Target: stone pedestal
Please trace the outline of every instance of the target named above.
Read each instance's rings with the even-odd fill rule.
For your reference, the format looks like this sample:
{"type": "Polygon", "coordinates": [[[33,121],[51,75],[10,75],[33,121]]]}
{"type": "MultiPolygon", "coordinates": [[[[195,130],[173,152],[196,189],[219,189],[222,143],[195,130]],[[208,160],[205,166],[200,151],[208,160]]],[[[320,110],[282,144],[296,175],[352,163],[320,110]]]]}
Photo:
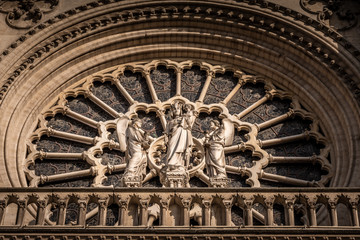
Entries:
{"type": "Polygon", "coordinates": [[[122,177],[123,186],[128,187],[141,187],[141,183],[142,179],[141,176],[137,175],[135,175],[125,174],[123,178],[122,177]]]}
{"type": "Polygon", "coordinates": [[[187,172],[186,172],[184,168],[178,168],[180,169],[172,170],[168,170],[164,171],[160,180],[164,187],[179,188],[187,187],[189,184],[189,176],[187,172]]]}
{"type": "Polygon", "coordinates": [[[228,183],[229,183],[229,179],[226,177],[210,177],[210,181],[211,187],[216,187],[223,188],[227,187],[228,183]]]}

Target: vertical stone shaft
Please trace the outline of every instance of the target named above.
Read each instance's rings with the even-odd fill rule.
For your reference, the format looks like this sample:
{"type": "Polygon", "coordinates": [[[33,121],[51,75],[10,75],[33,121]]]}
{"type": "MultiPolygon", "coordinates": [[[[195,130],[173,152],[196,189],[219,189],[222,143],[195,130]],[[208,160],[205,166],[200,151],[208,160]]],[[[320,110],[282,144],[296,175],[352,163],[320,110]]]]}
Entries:
{"type": "Polygon", "coordinates": [[[79,200],[79,207],[78,224],[81,225],[85,225],[86,221],[86,210],[87,202],[84,200],[79,200]]]}
{"type": "Polygon", "coordinates": [[[105,226],[106,224],[106,217],[107,201],[105,200],[99,200],[99,225],[101,226],[105,226]]]}
{"type": "Polygon", "coordinates": [[[358,215],[357,204],[355,203],[353,204],[352,205],[352,216],[353,226],[357,226],[358,228],[359,224],[359,220],[358,215]]]}
{"type": "Polygon", "coordinates": [[[176,75],[176,96],[180,96],[181,94],[181,82],[182,72],[181,70],[177,70],[176,75]]]}
{"type": "Polygon", "coordinates": [[[65,200],[63,200],[59,202],[59,212],[58,225],[64,225],[65,223],[66,211],[66,207],[67,205],[65,200]]]}
{"type": "Polygon", "coordinates": [[[310,210],[310,222],[311,226],[317,226],[316,211],[315,207],[315,203],[311,203],[309,204],[310,210]]]}
{"type": "Polygon", "coordinates": [[[205,82],[200,95],[198,100],[196,101],[203,102],[204,99],[210,84],[212,78],[214,77],[215,73],[213,72],[209,72],[208,74],[205,82]]]}
{"type": "Polygon", "coordinates": [[[204,225],[206,226],[210,226],[211,224],[211,202],[209,201],[204,201],[204,208],[205,206],[204,213],[204,225]]]}
{"type": "Polygon", "coordinates": [[[44,201],[39,201],[38,203],[38,207],[36,219],[36,225],[42,225],[44,224],[45,216],[45,212],[46,202],[44,201]]]}
{"type": "Polygon", "coordinates": [[[336,206],[334,202],[330,202],[329,205],[330,203],[330,207],[331,213],[330,211],[331,217],[331,222],[332,226],[338,226],[338,221],[337,217],[336,206]]]}
{"type": "Polygon", "coordinates": [[[22,226],[23,224],[26,208],[26,202],[24,201],[19,201],[18,204],[18,210],[16,222],[16,225],[18,225],[22,226]]]}

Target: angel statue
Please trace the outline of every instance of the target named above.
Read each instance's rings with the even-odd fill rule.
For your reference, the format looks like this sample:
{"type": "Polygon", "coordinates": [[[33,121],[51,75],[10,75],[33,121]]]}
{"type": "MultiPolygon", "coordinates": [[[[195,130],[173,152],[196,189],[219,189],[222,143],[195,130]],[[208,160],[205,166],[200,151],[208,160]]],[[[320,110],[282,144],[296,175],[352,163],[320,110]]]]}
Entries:
{"type": "Polygon", "coordinates": [[[232,144],[234,137],[234,124],[227,118],[222,120],[222,124],[217,120],[211,120],[210,125],[210,131],[205,134],[204,145],[206,152],[205,160],[207,168],[207,171],[209,175],[211,184],[214,187],[226,187],[228,182],[225,166],[226,166],[225,161],[224,147],[232,144]]]}
{"type": "Polygon", "coordinates": [[[120,146],[120,150],[125,151],[125,157],[127,164],[125,172],[123,178],[123,182],[125,186],[130,187],[136,187],[140,186],[145,173],[147,162],[147,155],[146,151],[149,147],[152,139],[147,132],[142,129],[142,120],[136,117],[130,121],[125,117],[118,120],[117,127],[117,131],[119,139],[120,146]]]}
{"type": "Polygon", "coordinates": [[[205,159],[207,167],[207,171],[210,177],[226,178],[225,163],[225,156],[224,152],[225,140],[225,131],[224,126],[220,124],[219,120],[210,120],[210,132],[205,135],[205,141],[206,155],[205,159]]]}
{"type": "Polygon", "coordinates": [[[194,114],[193,107],[190,105],[184,105],[181,101],[176,101],[171,105],[170,114],[171,119],[168,123],[165,132],[165,145],[167,145],[167,166],[169,171],[181,169],[184,169],[185,164],[189,162],[193,141],[191,131],[192,125],[195,119],[194,114]]]}
{"type": "Polygon", "coordinates": [[[191,146],[188,146],[190,147],[186,149],[184,160],[185,160],[185,165],[186,169],[188,167],[190,163],[190,159],[192,152],[192,148],[193,144],[192,139],[192,127],[198,114],[194,111],[194,107],[190,104],[185,104],[183,107],[184,112],[183,114],[186,124],[185,129],[186,127],[188,137],[191,138],[191,146]]]}

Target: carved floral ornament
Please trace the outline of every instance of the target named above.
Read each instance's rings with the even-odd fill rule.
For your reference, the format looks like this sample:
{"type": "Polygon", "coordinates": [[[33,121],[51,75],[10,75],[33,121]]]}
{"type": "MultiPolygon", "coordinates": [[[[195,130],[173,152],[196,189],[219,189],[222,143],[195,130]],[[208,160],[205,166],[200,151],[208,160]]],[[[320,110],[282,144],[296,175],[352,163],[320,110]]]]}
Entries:
{"type": "Polygon", "coordinates": [[[319,21],[326,25],[341,31],[342,30],[347,30],[354,27],[358,22],[358,17],[360,13],[358,8],[359,6],[358,2],[345,0],[344,1],[336,0],[300,0],[300,4],[302,8],[308,12],[313,14],[317,14],[317,17],[319,21]]]}
{"type": "Polygon", "coordinates": [[[251,75],[233,68],[192,61],[176,62],[168,60],[157,60],[149,63],[138,63],[121,65],[90,76],[64,91],[39,116],[37,127],[28,139],[28,153],[25,163],[25,172],[30,186],[106,186],[110,185],[128,187],[154,186],[177,187],[235,187],[248,186],[255,187],[278,186],[325,186],[329,181],[333,173],[329,158],[329,145],[314,115],[305,110],[296,98],[265,79],[251,75]]]}
{"type": "Polygon", "coordinates": [[[8,25],[14,28],[25,29],[31,28],[37,24],[42,18],[44,13],[48,13],[52,11],[58,4],[59,0],[19,0],[17,1],[0,1],[0,12],[7,13],[6,17],[6,21],[8,25]]]}

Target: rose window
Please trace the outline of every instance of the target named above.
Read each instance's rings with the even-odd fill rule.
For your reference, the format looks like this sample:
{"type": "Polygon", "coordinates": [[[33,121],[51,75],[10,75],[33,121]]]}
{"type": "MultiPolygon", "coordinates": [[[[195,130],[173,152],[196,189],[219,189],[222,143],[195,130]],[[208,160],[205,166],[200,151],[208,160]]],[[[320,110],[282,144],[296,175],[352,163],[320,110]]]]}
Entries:
{"type": "Polygon", "coordinates": [[[326,186],[332,175],[330,160],[330,147],[315,115],[308,111],[296,94],[280,87],[265,78],[230,67],[191,61],[179,62],[164,60],[147,63],[126,64],[108,69],[88,77],[65,90],[45,108],[38,118],[38,123],[36,128],[28,139],[28,152],[24,168],[29,186],[80,187],[100,186],[133,187],[287,187],[326,186]]]}

